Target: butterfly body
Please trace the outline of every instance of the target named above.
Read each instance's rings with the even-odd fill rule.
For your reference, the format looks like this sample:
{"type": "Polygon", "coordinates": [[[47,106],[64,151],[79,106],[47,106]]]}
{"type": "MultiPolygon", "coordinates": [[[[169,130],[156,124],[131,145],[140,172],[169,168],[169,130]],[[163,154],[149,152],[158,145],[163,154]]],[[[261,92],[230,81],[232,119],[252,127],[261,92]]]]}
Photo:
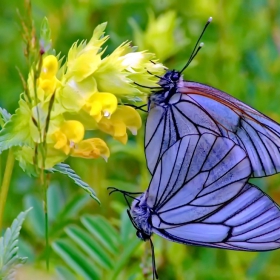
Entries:
{"type": "Polygon", "coordinates": [[[150,95],[148,99],[148,108],[150,109],[154,104],[165,107],[169,105],[170,100],[174,94],[178,93],[178,88],[183,81],[182,75],[177,71],[175,70],[170,70],[172,71],[167,71],[165,75],[160,79],[159,84],[162,89],[158,91],[152,92],[154,93],[150,95]]]}
{"type": "Polygon", "coordinates": [[[131,216],[134,222],[137,229],[138,229],[137,234],[137,236],[141,239],[145,241],[149,239],[151,237],[152,233],[152,227],[150,223],[151,211],[152,210],[148,207],[145,194],[141,194],[138,198],[134,200],[131,206],[130,213],[131,216]]]}

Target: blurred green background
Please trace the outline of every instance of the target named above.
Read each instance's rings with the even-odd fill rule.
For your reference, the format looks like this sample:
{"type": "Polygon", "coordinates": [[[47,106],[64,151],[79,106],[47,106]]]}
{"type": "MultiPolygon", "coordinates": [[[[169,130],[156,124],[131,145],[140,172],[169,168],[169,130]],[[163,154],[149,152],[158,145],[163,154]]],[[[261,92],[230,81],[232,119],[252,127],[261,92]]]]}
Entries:
{"type": "MultiPolygon", "coordinates": [[[[38,31],[43,17],[47,16],[52,31],[53,45],[55,49],[65,55],[74,41],[91,37],[94,27],[103,22],[108,21],[107,33],[111,38],[109,42],[109,52],[126,40],[134,40],[134,32],[130,23],[132,18],[144,31],[147,25],[149,12],[158,16],[172,10],[176,13],[181,32],[176,38],[174,48],[183,41],[189,42],[185,47],[168,57],[162,62],[169,68],[181,69],[186,62],[197,39],[208,17],[212,16],[213,20],[203,39],[205,46],[184,74],[185,79],[197,81],[213,86],[229,93],[280,122],[280,3],[276,0],[250,0],[246,1],[198,0],[181,1],[169,0],[136,1],[120,0],[88,0],[48,1],[32,0],[32,8],[34,21],[38,31]]],[[[29,257],[28,263],[20,269],[17,279],[97,279],[150,279],[151,260],[149,245],[139,242],[125,212],[126,206],[122,196],[117,194],[109,197],[106,188],[111,186],[132,191],[139,191],[147,189],[150,178],[146,168],[143,147],[143,128],[137,137],[131,137],[127,145],[123,146],[104,135],[111,149],[111,156],[107,164],[100,159],[96,160],[71,159],[67,162],[83,179],[94,188],[101,203],[101,207],[68,179],[60,175],[53,175],[49,192],[50,240],[52,245],[50,273],[45,270],[44,221],[42,206],[43,193],[37,181],[29,177],[16,165],[5,211],[4,227],[8,227],[19,212],[33,205],[33,211],[29,214],[21,233],[20,254],[29,257]]],[[[180,245],[168,242],[154,235],[155,252],[160,279],[280,279],[280,250],[266,253],[245,253],[180,245]]],[[[23,1],[12,0],[1,3],[0,16],[0,106],[5,108],[12,114],[16,108],[22,86],[16,66],[27,76],[27,65],[23,52],[23,47],[16,8],[24,14],[23,1]]],[[[264,179],[258,179],[253,182],[270,194],[276,202],[280,203],[280,175],[264,179]]],[[[3,172],[5,165],[6,152],[1,157],[1,167],[3,172]]],[[[143,113],[143,121],[147,117],[143,113]]]]}

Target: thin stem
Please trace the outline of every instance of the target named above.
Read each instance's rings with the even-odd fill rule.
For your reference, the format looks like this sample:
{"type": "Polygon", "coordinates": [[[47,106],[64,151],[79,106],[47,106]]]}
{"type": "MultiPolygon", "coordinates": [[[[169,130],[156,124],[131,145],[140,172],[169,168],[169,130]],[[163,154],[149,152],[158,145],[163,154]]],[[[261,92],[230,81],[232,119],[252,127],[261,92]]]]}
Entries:
{"type": "Polygon", "coordinates": [[[5,171],[4,173],[3,180],[1,187],[0,194],[0,232],[2,231],[2,227],[4,212],[6,202],[9,189],[10,183],[11,178],[14,165],[14,160],[15,162],[13,151],[10,149],[8,153],[8,154],[5,171]]]}
{"type": "Polygon", "coordinates": [[[42,168],[41,181],[44,191],[44,197],[43,204],[45,220],[45,233],[46,251],[46,267],[48,271],[49,269],[49,258],[50,254],[49,241],[49,234],[48,215],[48,194],[49,178],[46,178],[46,174],[45,176],[44,171],[42,168]]]}

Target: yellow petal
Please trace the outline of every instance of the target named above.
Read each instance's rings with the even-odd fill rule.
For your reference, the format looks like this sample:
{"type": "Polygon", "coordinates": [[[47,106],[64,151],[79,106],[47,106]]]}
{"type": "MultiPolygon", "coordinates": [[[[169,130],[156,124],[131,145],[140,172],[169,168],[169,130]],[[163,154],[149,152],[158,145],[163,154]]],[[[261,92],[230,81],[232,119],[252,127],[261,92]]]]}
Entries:
{"type": "Polygon", "coordinates": [[[101,115],[102,109],[102,105],[101,103],[96,101],[97,102],[92,102],[91,104],[87,103],[86,105],[89,109],[90,107],[89,112],[90,116],[92,116],[98,123],[102,117],[102,113],[101,115]]]}
{"type": "Polygon", "coordinates": [[[61,132],[65,134],[68,140],[73,141],[71,142],[77,143],[81,141],[83,139],[84,135],[84,126],[78,121],[72,120],[68,120],[70,121],[65,121],[63,125],[61,127],[61,132]]]}
{"type": "Polygon", "coordinates": [[[121,120],[130,131],[135,135],[137,134],[137,130],[141,127],[142,123],[142,121],[138,111],[133,108],[129,106],[119,106],[115,113],[112,115],[112,119],[115,120],[121,120]]]}
{"type": "Polygon", "coordinates": [[[48,79],[45,79],[39,78],[39,87],[43,89],[47,95],[50,94],[54,93],[55,89],[56,89],[57,81],[56,77],[55,76],[48,79]]]}
{"type": "Polygon", "coordinates": [[[122,144],[126,144],[128,139],[128,136],[126,132],[123,136],[114,136],[114,140],[115,139],[122,143],[122,144]]]}
{"type": "Polygon", "coordinates": [[[115,137],[121,137],[126,134],[126,128],[125,124],[121,121],[115,120],[113,118],[109,119],[107,119],[103,117],[99,123],[98,124],[98,128],[102,131],[106,133],[115,137]]]}
{"type": "Polygon", "coordinates": [[[43,59],[43,63],[41,71],[40,78],[44,79],[48,79],[54,77],[56,74],[58,70],[58,62],[57,58],[53,55],[48,55],[43,59]]]}
{"type": "Polygon", "coordinates": [[[128,129],[135,135],[137,134],[137,130],[140,128],[142,123],[141,118],[139,114],[134,108],[127,106],[119,106],[118,108],[111,117],[112,118],[108,119],[103,117],[98,124],[97,123],[99,129],[104,132],[111,135],[117,140],[125,144],[127,141],[127,136],[126,129],[128,129]]]}
{"type": "Polygon", "coordinates": [[[87,108],[91,108],[89,114],[93,117],[94,117],[97,122],[99,122],[102,116],[109,118],[114,113],[117,108],[117,102],[118,104],[117,98],[113,94],[105,92],[95,92],[88,100],[86,106],[87,108]]]}
{"type": "Polygon", "coordinates": [[[61,132],[62,131],[58,131],[53,134],[53,139],[55,142],[54,146],[53,146],[56,150],[60,150],[64,152],[67,156],[69,154],[70,150],[70,149],[66,135],[61,132]]]}
{"type": "Polygon", "coordinates": [[[90,138],[92,139],[87,139],[82,141],[78,144],[74,148],[71,153],[71,156],[75,157],[88,158],[88,159],[93,158],[97,158],[101,156],[102,157],[107,161],[108,157],[110,156],[110,152],[108,147],[105,142],[101,139],[97,138],[90,138]]]}
{"type": "Polygon", "coordinates": [[[54,133],[53,137],[55,141],[55,143],[54,148],[59,149],[60,149],[67,144],[67,139],[65,135],[59,131],[58,131],[54,133]]]}

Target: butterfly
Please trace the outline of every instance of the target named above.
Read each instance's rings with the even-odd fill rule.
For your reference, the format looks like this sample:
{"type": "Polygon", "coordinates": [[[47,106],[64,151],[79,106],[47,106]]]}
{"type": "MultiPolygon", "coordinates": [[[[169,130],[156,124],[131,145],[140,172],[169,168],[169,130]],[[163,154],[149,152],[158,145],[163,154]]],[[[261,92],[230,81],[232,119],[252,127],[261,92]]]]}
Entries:
{"type": "Polygon", "coordinates": [[[153,259],[153,277],[157,279],[152,241],[150,236],[154,233],[168,240],[185,244],[246,251],[265,251],[280,248],[280,208],[270,197],[257,187],[247,182],[253,172],[247,152],[231,139],[208,133],[183,136],[164,152],[154,168],[154,172],[148,188],[144,193],[136,197],[131,193],[113,188],[112,192],[118,191],[122,193],[128,203],[127,197],[133,197],[133,201],[128,212],[130,218],[137,231],[137,236],[145,241],[150,239],[153,259]]]}
{"type": "Polygon", "coordinates": [[[228,94],[217,89],[197,82],[187,81],[183,80],[182,73],[199,51],[202,45],[198,45],[201,38],[212,18],[210,18],[204,28],[185,67],[180,72],[175,70],[167,71],[164,76],[160,77],[159,85],[159,89],[153,90],[148,99],[148,115],[146,123],[145,138],[145,152],[148,169],[153,175],[157,163],[163,153],[179,139],[188,134],[201,134],[207,132],[222,136],[232,140],[246,151],[250,160],[252,167],[252,177],[262,177],[271,175],[280,172],[280,126],[278,123],[228,94]]]}

